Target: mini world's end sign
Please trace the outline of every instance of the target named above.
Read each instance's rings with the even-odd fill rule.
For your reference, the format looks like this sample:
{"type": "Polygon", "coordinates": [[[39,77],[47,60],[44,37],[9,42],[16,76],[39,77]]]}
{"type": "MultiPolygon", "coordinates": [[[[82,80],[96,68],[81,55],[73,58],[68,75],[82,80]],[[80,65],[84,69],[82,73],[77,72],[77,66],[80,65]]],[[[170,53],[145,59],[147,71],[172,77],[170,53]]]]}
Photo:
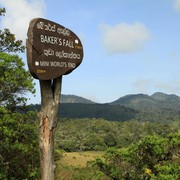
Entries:
{"type": "Polygon", "coordinates": [[[78,67],[81,63],[83,58],[83,49],[82,44],[80,40],[75,33],[68,29],[54,22],[45,19],[39,18],[31,20],[29,26],[27,35],[28,39],[26,40],[27,52],[27,56],[28,64],[30,72],[34,78],[42,80],[49,80],[57,78],[63,75],[68,74],[78,67]]]}

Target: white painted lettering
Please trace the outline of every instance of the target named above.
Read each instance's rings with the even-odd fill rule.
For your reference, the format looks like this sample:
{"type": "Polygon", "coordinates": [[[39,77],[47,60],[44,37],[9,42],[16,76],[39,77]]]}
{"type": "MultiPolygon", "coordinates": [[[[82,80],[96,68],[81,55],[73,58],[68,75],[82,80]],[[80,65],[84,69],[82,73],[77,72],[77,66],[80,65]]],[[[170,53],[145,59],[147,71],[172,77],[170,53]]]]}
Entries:
{"type": "Polygon", "coordinates": [[[49,61],[40,61],[40,66],[49,66],[49,61]]]}
{"type": "Polygon", "coordinates": [[[59,45],[62,46],[62,40],[63,39],[59,38],[59,45]]]}
{"type": "Polygon", "coordinates": [[[53,51],[50,47],[49,49],[45,49],[44,51],[44,55],[49,56],[54,56],[54,49],[53,51]]]}
{"type": "Polygon", "coordinates": [[[40,22],[38,23],[37,24],[37,28],[39,29],[43,29],[44,23],[45,22],[40,22]]]}
{"type": "Polygon", "coordinates": [[[56,67],[67,67],[67,62],[60,62],[56,61],[52,61],[50,62],[51,66],[56,67]]]}
{"type": "Polygon", "coordinates": [[[45,30],[48,31],[50,31],[55,32],[56,28],[55,24],[53,25],[52,26],[49,22],[47,25],[43,25],[45,26],[45,30]]]}
{"type": "Polygon", "coordinates": [[[35,66],[39,66],[39,62],[37,61],[35,61],[35,66]]]}
{"type": "Polygon", "coordinates": [[[47,31],[50,31],[55,32],[56,30],[56,25],[55,24],[53,25],[49,24],[51,23],[46,24],[43,22],[38,22],[40,23],[36,23],[38,24],[36,25],[38,29],[44,30],[43,29],[47,31]]]}
{"type": "Polygon", "coordinates": [[[68,62],[68,67],[71,68],[75,68],[76,67],[75,63],[72,63],[68,62]]]}
{"type": "Polygon", "coordinates": [[[64,39],[63,40],[63,46],[67,47],[74,48],[73,41],[68,40],[64,39]]]}
{"type": "Polygon", "coordinates": [[[58,44],[58,37],[50,36],[44,35],[40,35],[40,39],[42,43],[56,44],[58,44]]]}
{"type": "Polygon", "coordinates": [[[70,31],[68,29],[64,28],[65,29],[61,28],[57,28],[57,32],[60,34],[63,34],[65,36],[70,36],[70,31]]]}
{"type": "Polygon", "coordinates": [[[69,52],[64,52],[64,50],[60,51],[56,51],[55,53],[55,56],[61,58],[74,59],[80,59],[81,58],[80,54],[72,53],[74,52],[68,53],[69,52]]]}

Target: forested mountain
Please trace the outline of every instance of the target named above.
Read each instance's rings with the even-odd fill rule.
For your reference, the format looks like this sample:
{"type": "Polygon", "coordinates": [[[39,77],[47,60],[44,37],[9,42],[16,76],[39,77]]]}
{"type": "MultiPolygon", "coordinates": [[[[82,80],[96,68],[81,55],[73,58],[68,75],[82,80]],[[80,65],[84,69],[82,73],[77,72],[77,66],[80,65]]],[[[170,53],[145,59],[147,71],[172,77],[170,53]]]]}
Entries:
{"type": "MultiPolygon", "coordinates": [[[[138,112],[139,111],[134,110],[134,109],[119,105],[113,106],[115,105],[105,104],[93,104],[73,103],[61,103],[59,109],[59,115],[60,119],[63,118],[90,118],[94,119],[101,118],[111,121],[127,121],[133,119],[137,116],[138,112]]],[[[31,105],[30,109],[36,109],[38,112],[40,109],[40,105],[39,105],[35,104],[37,105],[31,105]]]]}
{"type": "Polygon", "coordinates": [[[158,92],[157,92],[149,96],[145,94],[137,94],[127,95],[122,97],[115,101],[109,104],[118,105],[124,105],[124,106],[133,108],[139,110],[151,110],[149,111],[156,110],[154,111],[161,110],[176,110],[176,111],[180,109],[180,97],[176,95],[173,94],[169,95],[164,93],[158,92]]]}
{"type": "Polygon", "coordinates": [[[113,106],[115,105],[105,104],[91,104],[73,103],[62,103],[60,106],[60,117],[73,118],[103,118],[107,120],[114,121],[127,121],[132,119],[136,117],[137,113],[137,111],[131,108],[126,107],[119,105],[113,106]]]}
{"type": "Polygon", "coordinates": [[[149,96],[144,94],[133,94],[131,95],[127,95],[122,97],[115,101],[109,104],[118,105],[124,105],[124,106],[133,108],[139,110],[146,109],[150,110],[148,109],[153,109],[158,107],[159,105],[157,101],[149,96]]]}
{"type": "Polygon", "coordinates": [[[66,95],[62,94],[61,97],[61,103],[77,103],[90,104],[94,104],[96,103],[92,101],[82,97],[74,95],[66,95]]]}
{"type": "MultiPolygon", "coordinates": [[[[87,99],[78,96],[72,95],[61,95],[61,102],[59,110],[59,116],[62,118],[101,118],[112,121],[127,121],[132,119],[136,119],[142,121],[158,121],[167,122],[180,119],[180,97],[175,95],[170,95],[163,93],[157,92],[150,96],[145,94],[138,94],[128,95],[124,96],[113,102],[104,104],[99,104],[87,99]]],[[[33,105],[32,107],[40,111],[40,105],[33,105]]]]}
{"type": "Polygon", "coordinates": [[[161,121],[168,122],[174,120],[180,119],[180,97],[176,95],[172,94],[170,95],[164,93],[158,92],[156,92],[150,96],[145,94],[138,94],[126,95],[111,103],[109,104],[118,105],[123,105],[123,106],[132,108],[139,111],[138,115],[137,115],[136,119],[140,120],[153,121],[161,121]]]}
{"type": "MultiPolygon", "coordinates": [[[[172,110],[176,110],[176,111],[180,109],[180,97],[176,95],[172,94],[169,95],[161,92],[156,92],[150,96],[145,94],[132,94],[121,97],[115,101],[109,103],[109,104],[114,105],[123,105],[123,106],[132,108],[138,110],[151,110],[149,111],[156,110],[154,111],[161,110],[168,110],[166,109],[172,110]]],[[[61,103],[72,103],[91,104],[97,104],[97,103],[85,98],[79,96],[73,95],[66,95],[62,94],[61,97],[61,103]]]]}
{"type": "Polygon", "coordinates": [[[169,95],[161,92],[157,92],[152,95],[151,96],[153,99],[163,102],[174,104],[177,106],[177,105],[180,106],[180,97],[176,95],[172,94],[169,95]]]}

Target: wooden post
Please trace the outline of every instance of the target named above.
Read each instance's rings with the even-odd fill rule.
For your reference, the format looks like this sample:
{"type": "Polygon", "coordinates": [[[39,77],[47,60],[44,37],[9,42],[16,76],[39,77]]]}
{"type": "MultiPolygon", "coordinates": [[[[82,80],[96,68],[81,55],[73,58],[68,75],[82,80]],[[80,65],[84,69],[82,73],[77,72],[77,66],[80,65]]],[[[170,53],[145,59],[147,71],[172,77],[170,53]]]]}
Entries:
{"type": "Polygon", "coordinates": [[[51,80],[40,80],[41,100],[41,110],[39,113],[39,123],[40,121],[39,130],[39,141],[40,155],[41,175],[41,179],[44,180],[54,180],[55,178],[55,173],[54,152],[54,137],[55,129],[57,125],[58,117],[58,112],[60,101],[61,90],[62,80],[62,77],[51,80]]]}

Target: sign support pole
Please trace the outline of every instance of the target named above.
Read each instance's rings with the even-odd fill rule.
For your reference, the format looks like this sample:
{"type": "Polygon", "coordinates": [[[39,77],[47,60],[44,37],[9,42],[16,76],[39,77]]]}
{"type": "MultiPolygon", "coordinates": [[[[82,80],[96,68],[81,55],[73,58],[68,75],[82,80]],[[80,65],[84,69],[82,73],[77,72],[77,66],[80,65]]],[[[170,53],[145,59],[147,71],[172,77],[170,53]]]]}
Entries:
{"type": "Polygon", "coordinates": [[[58,112],[60,101],[61,90],[62,82],[62,76],[59,77],[61,78],[57,78],[52,80],[40,80],[41,100],[41,110],[38,115],[39,121],[39,141],[40,155],[41,175],[41,179],[44,180],[54,180],[55,178],[55,173],[54,152],[54,135],[57,124],[58,118],[58,112]]]}

